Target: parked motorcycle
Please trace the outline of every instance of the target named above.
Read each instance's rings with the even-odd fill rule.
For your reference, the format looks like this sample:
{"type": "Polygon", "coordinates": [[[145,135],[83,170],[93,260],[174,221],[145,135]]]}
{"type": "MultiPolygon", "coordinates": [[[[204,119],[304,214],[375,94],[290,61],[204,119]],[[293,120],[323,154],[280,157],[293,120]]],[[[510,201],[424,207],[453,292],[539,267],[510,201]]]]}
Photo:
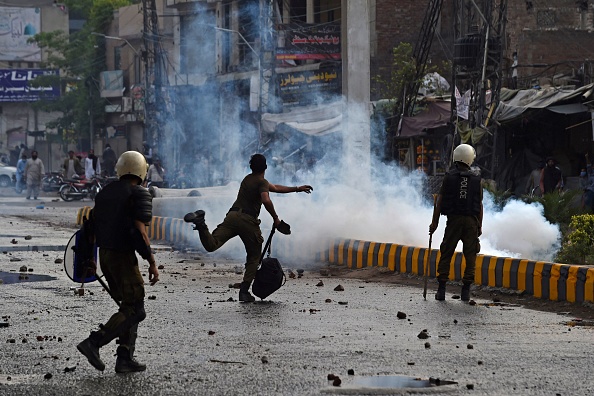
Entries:
{"type": "Polygon", "coordinates": [[[51,173],[46,173],[42,180],[42,188],[44,192],[59,191],[64,182],[62,175],[58,172],[49,172],[51,173]]]}
{"type": "Polygon", "coordinates": [[[85,179],[70,179],[64,180],[64,184],[60,187],[59,192],[60,197],[65,201],[81,200],[87,197],[94,200],[96,195],[103,188],[102,179],[98,178],[93,178],[89,180],[85,179]]]}

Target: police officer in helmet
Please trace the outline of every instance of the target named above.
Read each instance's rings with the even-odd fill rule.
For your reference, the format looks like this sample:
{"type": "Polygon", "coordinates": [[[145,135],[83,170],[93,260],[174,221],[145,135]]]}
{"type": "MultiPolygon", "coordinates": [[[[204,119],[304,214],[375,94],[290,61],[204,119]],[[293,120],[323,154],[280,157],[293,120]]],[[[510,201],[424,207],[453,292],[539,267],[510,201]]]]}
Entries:
{"type": "Polygon", "coordinates": [[[159,273],[151,250],[146,228],[152,217],[152,198],[149,192],[141,186],[147,174],[147,162],[141,153],[134,151],[127,151],[120,156],[115,167],[119,180],[109,184],[97,194],[92,214],[96,243],[99,248],[99,256],[101,269],[109,286],[111,296],[120,303],[120,309],[97,331],[93,331],[90,336],[79,344],[77,348],[97,370],[103,371],[106,367],[99,355],[99,349],[114,339],[119,338],[115,371],[121,373],[144,371],[147,367],[133,359],[138,324],[146,317],[144,306],[144,281],[140,273],[136,252],[149,263],[149,281],[153,286],[159,279],[159,273]]]}
{"type": "Polygon", "coordinates": [[[444,237],[440,247],[441,256],[437,268],[438,289],[435,298],[440,301],[445,300],[446,283],[449,277],[451,260],[458,242],[463,241],[463,254],[466,262],[461,293],[461,301],[470,301],[470,287],[474,280],[476,256],[480,250],[479,237],[482,233],[482,227],[483,211],[481,177],[470,168],[476,157],[475,149],[467,144],[461,144],[454,149],[453,156],[454,166],[444,177],[440,192],[437,196],[434,208],[432,222],[429,227],[429,233],[433,234],[438,227],[440,215],[448,216],[444,237]]]}

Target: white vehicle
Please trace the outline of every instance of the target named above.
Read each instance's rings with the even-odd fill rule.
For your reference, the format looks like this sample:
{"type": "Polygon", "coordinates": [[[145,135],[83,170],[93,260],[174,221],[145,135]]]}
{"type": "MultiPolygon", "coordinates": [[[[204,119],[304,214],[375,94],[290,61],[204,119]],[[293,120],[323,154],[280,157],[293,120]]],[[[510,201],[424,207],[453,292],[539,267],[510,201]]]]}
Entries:
{"type": "Polygon", "coordinates": [[[16,167],[10,166],[0,162],[0,187],[9,187],[14,185],[16,181],[16,167]]]}

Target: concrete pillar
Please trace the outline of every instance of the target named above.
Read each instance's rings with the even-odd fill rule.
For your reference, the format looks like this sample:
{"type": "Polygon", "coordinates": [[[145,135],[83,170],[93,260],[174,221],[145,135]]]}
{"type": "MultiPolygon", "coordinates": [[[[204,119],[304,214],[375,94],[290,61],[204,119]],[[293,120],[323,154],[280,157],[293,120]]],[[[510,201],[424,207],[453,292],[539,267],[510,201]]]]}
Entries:
{"type": "Polygon", "coordinates": [[[306,3],[306,23],[313,24],[314,22],[314,0],[307,0],[306,3]]]}
{"type": "Polygon", "coordinates": [[[346,99],[345,110],[343,114],[343,146],[344,154],[343,158],[345,174],[343,179],[358,185],[363,182],[369,180],[370,172],[370,34],[369,12],[370,8],[369,0],[341,0],[342,14],[342,24],[341,29],[343,69],[343,94],[346,99]]]}

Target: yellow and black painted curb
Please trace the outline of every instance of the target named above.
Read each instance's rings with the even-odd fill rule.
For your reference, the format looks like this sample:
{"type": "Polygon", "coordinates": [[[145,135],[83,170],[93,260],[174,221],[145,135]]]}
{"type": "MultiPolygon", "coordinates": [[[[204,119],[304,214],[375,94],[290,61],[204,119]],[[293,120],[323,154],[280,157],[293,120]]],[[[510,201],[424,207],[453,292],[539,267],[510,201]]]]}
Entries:
{"type": "MultiPolygon", "coordinates": [[[[182,219],[167,217],[163,217],[153,216],[147,230],[148,235],[151,240],[163,240],[175,243],[183,243],[196,242],[198,239],[198,234],[194,230],[192,225],[183,221],[182,219]]],[[[90,207],[84,207],[78,210],[76,224],[78,225],[82,225],[83,219],[88,216],[92,208],[90,207]]]]}
{"type": "MultiPolygon", "coordinates": [[[[555,301],[586,302],[594,302],[594,267],[553,263],[484,255],[478,254],[476,262],[475,283],[481,285],[507,288],[525,292],[538,298],[543,298],[555,301]]],[[[414,274],[424,276],[424,264],[428,254],[429,276],[436,277],[436,269],[440,256],[439,250],[385,243],[339,238],[329,241],[328,248],[314,254],[317,259],[339,265],[345,265],[349,268],[384,267],[397,272],[414,274]]],[[[174,243],[182,243],[195,242],[198,237],[192,226],[181,219],[154,216],[148,228],[149,238],[153,240],[164,240],[174,243]]],[[[456,251],[451,262],[450,280],[461,280],[465,265],[463,254],[456,251]]],[[[83,219],[90,211],[91,207],[84,207],[78,210],[77,225],[81,225],[83,219]]]]}
{"type": "MultiPolygon", "coordinates": [[[[543,298],[555,301],[586,302],[594,302],[594,267],[553,263],[484,255],[478,254],[476,264],[475,283],[481,285],[506,288],[523,291],[538,298],[543,298]]],[[[345,265],[349,268],[384,267],[397,272],[424,275],[424,264],[428,255],[429,277],[436,277],[436,269],[440,256],[440,250],[406,246],[389,243],[380,243],[350,239],[336,239],[330,242],[328,250],[319,254],[319,260],[341,265],[345,265]]],[[[455,252],[450,269],[450,280],[461,280],[466,264],[462,252],[455,252]]]]}

